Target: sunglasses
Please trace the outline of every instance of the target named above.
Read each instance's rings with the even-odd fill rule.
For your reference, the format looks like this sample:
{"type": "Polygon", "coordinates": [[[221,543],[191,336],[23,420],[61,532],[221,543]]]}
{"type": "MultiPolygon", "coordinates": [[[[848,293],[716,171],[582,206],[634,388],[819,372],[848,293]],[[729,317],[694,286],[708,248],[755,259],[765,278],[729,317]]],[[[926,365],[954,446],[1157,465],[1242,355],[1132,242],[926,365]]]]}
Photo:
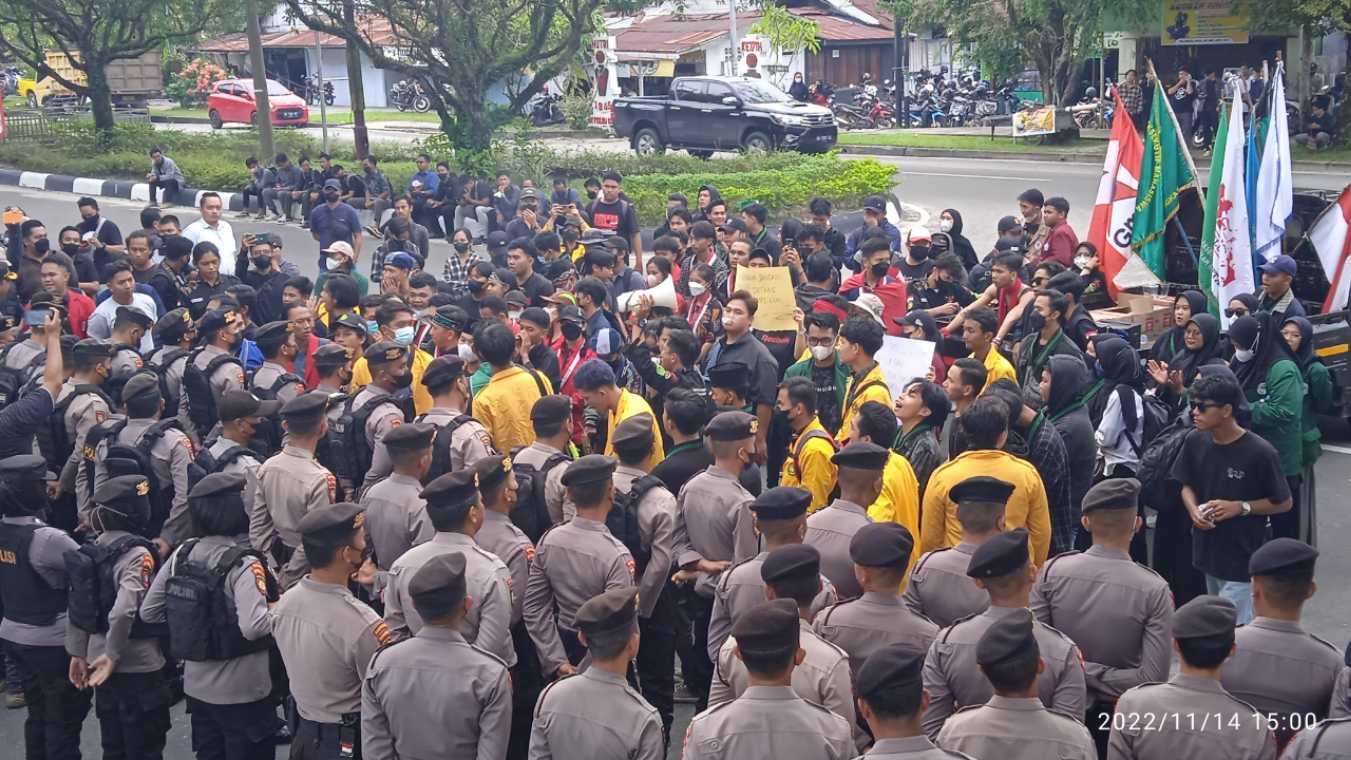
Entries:
{"type": "Polygon", "coordinates": [[[1224,312],[1225,316],[1232,319],[1238,317],[1245,316],[1249,314],[1248,310],[1244,309],[1226,309],[1224,312]]]}
{"type": "Polygon", "coordinates": [[[1203,401],[1193,401],[1190,405],[1191,409],[1197,412],[1204,413],[1209,409],[1221,406],[1221,404],[1203,401]]]}

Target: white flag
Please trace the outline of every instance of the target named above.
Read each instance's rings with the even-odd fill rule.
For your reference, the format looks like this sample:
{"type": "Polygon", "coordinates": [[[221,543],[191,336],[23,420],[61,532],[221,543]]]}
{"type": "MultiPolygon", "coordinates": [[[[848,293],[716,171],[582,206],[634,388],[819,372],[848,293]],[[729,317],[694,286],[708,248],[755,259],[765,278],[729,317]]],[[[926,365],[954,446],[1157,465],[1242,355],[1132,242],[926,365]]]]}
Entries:
{"type": "Polygon", "coordinates": [[[1268,127],[1255,190],[1256,196],[1254,206],[1256,212],[1254,245],[1258,254],[1269,262],[1282,253],[1281,245],[1287,221],[1293,211],[1293,200],[1289,132],[1283,87],[1283,64],[1278,63],[1269,84],[1271,95],[1268,127]]]}
{"type": "MultiPolygon", "coordinates": [[[[1218,197],[1211,265],[1212,279],[1211,288],[1221,309],[1225,307],[1231,299],[1240,294],[1251,294],[1255,291],[1244,179],[1245,147],[1243,114],[1241,108],[1235,107],[1230,109],[1227,139],[1223,148],[1223,173],[1218,197]]],[[[1241,103],[1240,80],[1235,79],[1234,104],[1241,103]]],[[[1221,312],[1221,325],[1227,330],[1230,319],[1221,312]]]]}

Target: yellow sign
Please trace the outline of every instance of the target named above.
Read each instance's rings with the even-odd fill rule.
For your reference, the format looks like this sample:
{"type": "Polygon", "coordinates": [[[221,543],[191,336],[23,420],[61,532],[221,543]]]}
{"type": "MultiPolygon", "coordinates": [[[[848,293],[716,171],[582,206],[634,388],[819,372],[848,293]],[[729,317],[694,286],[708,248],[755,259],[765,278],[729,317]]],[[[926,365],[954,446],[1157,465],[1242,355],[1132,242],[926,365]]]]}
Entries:
{"type": "Polygon", "coordinates": [[[1019,111],[1013,114],[1012,123],[1012,136],[1017,137],[1022,137],[1046,134],[1051,134],[1055,132],[1055,106],[1045,106],[1032,110],[1019,111]]]}
{"type": "Polygon", "coordinates": [[[1246,0],[1162,0],[1162,18],[1161,44],[1167,46],[1194,45],[1244,44],[1249,43],[1250,14],[1246,0]]]}
{"type": "Polygon", "coordinates": [[[735,282],[736,289],[749,291],[758,300],[758,308],[754,318],[754,328],[767,332],[796,330],[794,312],[797,306],[788,267],[751,267],[737,266],[735,282]]]}

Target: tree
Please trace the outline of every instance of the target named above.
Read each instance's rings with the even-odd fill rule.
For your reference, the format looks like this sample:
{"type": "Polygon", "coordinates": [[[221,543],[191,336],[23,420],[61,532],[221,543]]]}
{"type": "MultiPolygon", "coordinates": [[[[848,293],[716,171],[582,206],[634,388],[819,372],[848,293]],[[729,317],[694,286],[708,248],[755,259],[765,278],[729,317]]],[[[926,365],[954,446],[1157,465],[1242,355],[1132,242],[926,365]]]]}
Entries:
{"type": "MultiPolygon", "coordinates": [[[[794,15],[781,6],[767,2],[763,8],[761,18],[749,28],[749,33],[764,36],[769,43],[773,57],[772,67],[779,67],[785,53],[791,55],[800,50],[816,54],[821,50],[821,42],[818,36],[818,24],[814,21],[794,15]]],[[[785,72],[773,75],[772,81],[781,88],[785,89],[789,78],[785,72]]]]}
{"type": "Polygon", "coordinates": [[[578,59],[584,40],[601,27],[599,11],[616,7],[613,0],[424,0],[363,0],[358,7],[359,17],[356,24],[344,23],[341,4],[330,0],[285,0],[292,14],[311,28],[337,36],[363,51],[376,65],[424,82],[447,135],[456,143],[476,150],[489,148],[493,129],[541,90],[546,83],[578,59]],[[529,72],[525,85],[509,95],[507,109],[492,108],[488,101],[489,89],[499,82],[521,72],[529,72]],[[371,39],[377,18],[386,21],[397,44],[389,46],[371,39]]]}
{"type": "Polygon", "coordinates": [[[136,57],[169,44],[193,40],[224,15],[238,15],[228,0],[0,0],[0,54],[17,60],[35,70],[39,78],[48,77],[78,95],[89,99],[96,129],[105,135],[114,127],[112,97],[105,69],[114,61],[136,57]],[[84,83],[63,75],[47,64],[45,54],[48,49],[65,53],[74,68],[84,74],[84,83]]]}

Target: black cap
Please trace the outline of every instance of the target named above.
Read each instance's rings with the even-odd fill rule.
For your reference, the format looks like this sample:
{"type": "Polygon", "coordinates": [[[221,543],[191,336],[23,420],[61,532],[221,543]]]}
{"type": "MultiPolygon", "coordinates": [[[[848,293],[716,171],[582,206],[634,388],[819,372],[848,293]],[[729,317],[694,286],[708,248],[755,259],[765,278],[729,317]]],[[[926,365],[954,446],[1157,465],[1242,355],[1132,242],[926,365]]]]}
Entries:
{"type": "Polygon", "coordinates": [[[594,267],[613,268],[616,264],[616,257],[613,252],[604,247],[598,246],[592,246],[587,249],[586,258],[594,267]]]}
{"type": "Polygon", "coordinates": [[[436,426],[428,423],[411,423],[399,425],[385,434],[383,442],[389,451],[394,452],[414,451],[429,448],[436,433],[436,426]]]}
{"type": "Polygon", "coordinates": [[[321,540],[334,539],[352,534],[364,524],[364,511],[359,505],[349,502],[340,502],[310,509],[301,519],[298,525],[298,530],[302,537],[321,540]]]}
{"type": "Polygon", "coordinates": [[[189,498],[196,499],[208,498],[231,494],[240,494],[248,482],[243,472],[215,472],[205,476],[192,488],[189,494],[189,498]]]}
{"type": "Polygon", "coordinates": [[[870,442],[854,442],[849,444],[832,456],[831,461],[839,467],[845,467],[853,469],[880,471],[884,469],[889,459],[889,450],[870,442]]]}
{"type": "Polygon", "coordinates": [[[330,333],[340,327],[357,331],[365,337],[368,333],[367,323],[358,315],[350,312],[340,316],[332,323],[330,333]]]}
{"type": "Polygon", "coordinates": [[[1249,575],[1254,576],[1280,574],[1303,575],[1312,575],[1319,552],[1311,546],[1294,538],[1283,537],[1271,540],[1260,547],[1251,555],[1249,562],[1249,575]]]}
{"type": "Polygon", "coordinates": [[[480,491],[493,488],[505,479],[513,468],[513,462],[509,456],[500,454],[491,454],[474,461],[469,467],[474,471],[480,491]]]}
{"type": "Polygon", "coordinates": [[[880,195],[874,195],[866,197],[862,205],[864,209],[881,212],[885,212],[886,208],[886,199],[880,195]]]}
{"type": "Polygon", "coordinates": [[[566,305],[559,308],[559,319],[560,323],[567,322],[578,324],[585,324],[586,320],[580,308],[574,305],[566,305]]]}
{"type": "Polygon", "coordinates": [[[761,603],[745,611],[734,620],[732,631],[737,646],[742,652],[769,657],[780,656],[796,651],[799,645],[800,632],[799,615],[796,603],[792,599],[780,598],[761,603]]]}
{"type": "Polygon", "coordinates": [[[973,578],[990,578],[1002,576],[1013,572],[1025,566],[1029,560],[1028,533],[1025,528],[1017,528],[1011,531],[1000,533],[992,537],[976,549],[972,556],[967,569],[967,575],[973,578]]]}
{"type": "Polygon", "coordinates": [[[1004,253],[1010,253],[1023,254],[1024,252],[1022,244],[1005,238],[1000,238],[995,245],[996,252],[1004,253]]]}
{"type": "Polygon", "coordinates": [[[625,418],[616,424],[611,439],[615,448],[624,448],[626,452],[634,450],[648,450],[652,447],[655,436],[653,432],[654,422],[652,415],[645,413],[641,413],[625,418]]]}
{"type": "Polygon", "coordinates": [[[10,456],[0,460],[0,478],[6,481],[45,480],[55,479],[55,475],[49,472],[45,459],[41,456],[28,454],[10,456]]]}
{"type": "Polygon", "coordinates": [[[258,328],[255,333],[253,339],[261,347],[270,347],[279,346],[287,341],[287,336],[291,333],[292,327],[289,321],[281,320],[268,323],[258,328]]]}
{"type": "Polygon", "coordinates": [[[234,420],[250,416],[272,417],[281,410],[282,404],[281,400],[260,400],[248,391],[236,391],[232,390],[222,394],[217,406],[219,418],[222,422],[234,420]]]}
{"type": "Polygon", "coordinates": [[[477,474],[473,468],[469,468],[451,472],[433,479],[418,495],[426,501],[428,510],[437,509],[452,510],[461,509],[465,510],[478,502],[477,474]]]}
{"type": "Polygon", "coordinates": [[[238,313],[232,308],[221,308],[210,311],[203,315],[199,323],[199,332],[205,335],[215,332],[238,320],[238,313]]]}
{"type": "Polygon", "coordinates": [[[345,365],[348,361],[347,349],[338,343],[331,342],[320,346],[315,350],[312,359],[316,368],[330,369],[345,365]]]}
{"type": "Polygon", "coordinates": [[[744,221],[739,218],[733,217],[729,217],[720,227],[721,230],[726,231],[735,230],[739,232],[747,232],[748,229],[744,221]]]}
{"type": "Polygon", "coordinates": [[[1033,617],[1031,611],[1026,609],[1018,609],[1011,613],[1001,617],[990,625],[981,636],[976,646],[976,658],[979,665],[989,667],[1029,653],[1040,653],[1033,631],[1033,617]]]}
{"type": "Polygon", "coordinates": [[[555,281],[569,273],[575,271],[575,268],[571,261],[564,259],[559,259],[548,263],[542,274],[551,281],[555,281]]]}
{"type": "Polygon", "coordinates": [[[80,358],[92,358],[96,359],[113,358],[118,348],[110,342],[95,338],[86,338],[76,343],[73,352],[74,356],[80,358]]]}
{"type": "Polygon", "coordinates": [[[1015,489],[1014,485],[996,478],[985,476],[976,476],[963,480],[949,490],[949,498],[956,503],[972,502],[1006,504],[1009,498],[1015,489]]]}
{"type": "Polygon", "coordinates": [[[537,400],[532,407],[530,416],[532,423],[545,426],[549,425],[560,424],[570,416],[572,411],[572,401],[570,397],[564,395],[554,394],[555,395],[544,396],[537,400]]]}
{"type": "Polygon", "coordinates": [[[1082,500],[1081,511],[1086,514],[1096,510],[1113,509],[1124,509],[1137,510],[1141,483],[1134,478],[1112,478],[1100,482],[1089,489],[1082,500]]]}
{"type": "Polygon", "coordinates": [[[790,486],[778,486],[763,492],[750,503],[749,507],[759,520],[785,520],[800,517],[806,513],[812,500],[811,493],[803,489],[790,486]]]}
{"type": "Polygon", "coordinates": [[[141,370],[133,373],[123,386],[121,397],[124,404],[133,400],[141,400],[162,399],[158,376],[152,372],[141,370]]]}
{"type": "Polygon", "coordinates": [[[581,485],[591,483],[608,481],[616,468],[617,463],[615,459],[600,454],[591,454],[582,457],[568,465],[561,478],[563,486],[581,485]]]}
{"type": "Polygon", "coordinates": [[[761,566],[761,579],[767,583],[788,580],[820,577],[820,554],[814,547],[804,544],[789,544],[770,551],[761,566]]]}
{"type": "Polygon", "coordinates": [[[468,316],[464,309],[454,304],[446,304],[437,308],[431,319],[431,323],[450,330],[463,330],[469,321],[468,316]]]}
{"type": "Polygon", "coordinates": [[[438,357],[428,364],[422,375],[422,384],[430,389],[440,388],[454,382],[464,374],[464,361],[456,354],[449,354],[438,357]]]}
{"type": "Polygon", "coordinates": [[[1211,595],[1200,595],[1178,608],[1173,616],[1173,638],[1178,639],[1215,638],[1232,638],[1237,621],[1237,610],[1233,602],[1222,597],[1211,595]]]}
{"type": "Polygon", "coordinates": [[[363,355],[367,362],[368,367],[372,368],[394,362],[407,357],[406,349],[399,344],[392,341],[379,341],[366,349],[363,355]]]}
{"type": "Polygon", "coordinates": [[[743,391],[749,387],[750,368],[742,362],[722,362],[709,368],[707,373],[710,387],[717,388],[743,391]]]}
{"type": "Polygon", "coordinates": [[[155,325],[153,332],[163,342],[176,342],[193,327],[191,315],[187,308],[176,308],[166,313],[155,325]]]}
{"type": "Polygon", "coordinates": [[[143,474],[126,474],[110,478],[94,491],[93,499],[96,504],[106,506],[127,515],[135,522],[138,516],[142,521],[148,517],[150,512],[149,497],[151,491],[149,480],[143,474]]]}
{"type": "Polygon", "coordinates": [[[285,404],[281,410],[282,417],[287,420],[302,421],[308,419],[312,419],[321,415],[326,411],[330,402],[330,398],[328,394],[321,392],[315,391],[300,395],[285,404]]]}
{"type": "Polygon", "coordinates": [[[875,651],[862,663],[857,674],[855,690],[858,696],[864,699],[874,696],[899,693],[922,688],[922,670],[925,654],[921,651],[915,651],[900,644],[890,644],[875,651]]]}
{"type": "Polygon", "coordinates": [[[729,411],[716,414],[705,427],[705,433],[711,439],[717,441],[734,441],[752,438],[758,430],[758,420],[752,415],[739,411],[729,411]]]}
{"type": "Polygon", "coordinates": [[[1013,216],[1005,216],[1000,218],[997,224],[997,230],[999,234],[1018,228],[1022,228],[1022,222],[1013,216]]]}
{"type": "Polygon", "coordinates": [[[126,319],[143,328],[151,327],[154,323],[153,317],[135,308],[124,306],[118,306],[115,312],[115,320],[121,320],[126,319]]]}
{"type": "Polygon", "coordinates": [[[637,618],[637,606],[638,588],[631,586],[613,588],[593,597],[581,605],[575,614],[574,619],[577,628],[590,637],[625,630],[632,630],[637,618]]]}
{"type": "Polygon", "coordinates": [[[414,572],[409,580],[408,591],[415,610],[425,620],[433,620],[445,617],[453,612],[463,601],[466,595],[465,556],[459,552],[449,552],[434,556],[414,572]]]}
{"type": "Polygon", "coordinates": [[[914,547],[914,538],[905,526],[892,522],[868,523],[859,528],[850,541],[849,548],[850,558],[855,564],[868,567],[887,567],[904,570],[907,566],[914,547]]]}
{"type": "Polygon", "coordinates": [[[507,234],[503,231],[494,231],[487,234],[485,240],[485,244],[490,251],[497,250],[504,250],[508,242],[507,234]]]}

